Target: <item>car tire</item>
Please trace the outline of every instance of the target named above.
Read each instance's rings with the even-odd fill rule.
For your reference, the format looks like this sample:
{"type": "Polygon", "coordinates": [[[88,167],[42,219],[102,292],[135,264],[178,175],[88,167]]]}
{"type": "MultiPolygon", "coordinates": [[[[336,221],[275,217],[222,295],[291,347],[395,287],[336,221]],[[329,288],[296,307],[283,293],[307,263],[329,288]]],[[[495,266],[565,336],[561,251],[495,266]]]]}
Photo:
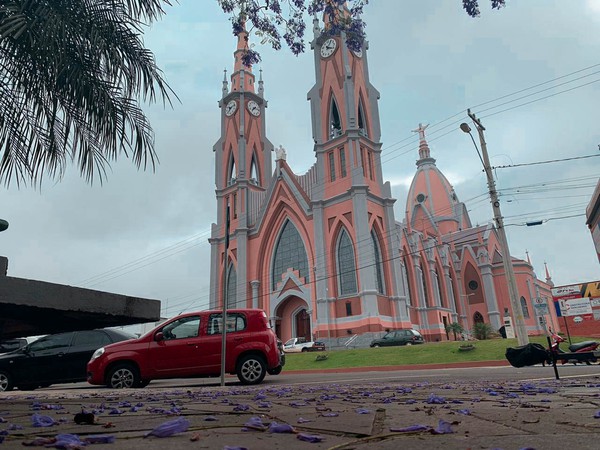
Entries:
{"type": "Polygon", "coordinates": [[[302,348],[301,352],[307,352],[310,350],[306,347],[302,348]]]}
{"type": "Polygon", "coordinates": [[[410,342],[408,342],[404,345],[409,346],[411,346],[414,345],[410,342]]]}
{"type": "Polygon", "coordinates": [[[270,375],[279,375],[282,371],[283,367],[280,365],[275,368],[271,369],[268,369],[267,372],[270,375]]]}
{"type": "Polygon", "coordinates": [[[380,348],[380,344],[373,344],[372,347],[375,348],[380,348]]]}
{"type": "Polygon", "coordinates": [[[27,385],[18,385],[17,388],[21,391],[32,391],[38,388],[38,386],[36,385],[31,385],[25,384],[27,385]]]}
{"type": "Polygon", "coordinates": [[[106,385],[110,388],[116,389],[133,388],[140,386],[141,380],[136,367],[128,363],[121,363],[112,367],[106,379],[106,385]]]}
{"type": "Polygon", "coordinates": [[[0,371],[0,392],[7,391],[11,391],[14,387],[11,376],[8,372],[4,371],[0,371]]]}
{"type": "Polygon", "coordinates": [[[264,378],[267,372],[266,364],[261,356],[251,354],[243,357],[238,361],[236,373],[241,383],[245,385],[250,385],[259,384],[264,378]]]}

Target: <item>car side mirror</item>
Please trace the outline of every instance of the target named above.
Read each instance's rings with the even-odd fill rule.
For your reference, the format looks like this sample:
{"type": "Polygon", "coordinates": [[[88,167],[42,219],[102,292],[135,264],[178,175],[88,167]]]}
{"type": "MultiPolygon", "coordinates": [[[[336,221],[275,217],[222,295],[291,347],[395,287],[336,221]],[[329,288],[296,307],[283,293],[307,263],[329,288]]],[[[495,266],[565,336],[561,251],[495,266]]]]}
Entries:
{"type": "Polygon", "coordinates": [[[154,340],[157,342],[159,342],[164,340],[164,336],[163,332],[157,332],[154,336],[154,340]]]}

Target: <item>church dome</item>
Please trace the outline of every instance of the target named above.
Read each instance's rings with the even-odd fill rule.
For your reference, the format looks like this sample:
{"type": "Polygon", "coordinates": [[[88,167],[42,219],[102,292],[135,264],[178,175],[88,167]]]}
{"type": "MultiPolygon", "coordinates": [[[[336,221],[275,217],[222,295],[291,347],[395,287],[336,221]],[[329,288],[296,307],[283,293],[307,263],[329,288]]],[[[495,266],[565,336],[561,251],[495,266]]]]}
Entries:
{"type": "Polygon", "coordinates": [[[442,235],[472,226],[464,205],[460,202],[451,184],[435,164],[436,160],[430,156],[430,151],[426,141],[424,131],[427,127],[420,124],[417,130],[420,136],[419,153],[419,159],[416,163],[417,171],[412,181],[408,194],[406,207],[407,221],[413,229],[417,230],[430,235],[442,235]]]}

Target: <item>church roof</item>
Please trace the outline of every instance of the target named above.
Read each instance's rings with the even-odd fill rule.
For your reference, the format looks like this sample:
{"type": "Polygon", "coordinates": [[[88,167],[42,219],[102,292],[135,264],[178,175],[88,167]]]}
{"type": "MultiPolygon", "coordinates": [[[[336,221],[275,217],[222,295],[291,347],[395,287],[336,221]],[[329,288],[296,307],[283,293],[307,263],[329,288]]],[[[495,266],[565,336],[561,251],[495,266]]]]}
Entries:
{"type": "Polygon", "coordinates": [[[426,127],[419,124],[419,128],[413,131],[419,132],[420,137],[419,150],[419,158],[416,163],[417,171],[412,181],[408,194],[406,208],[407,220],[412,228],[428,234],[440,235],[472,227],[464,204],[460,202],[451,184],[435,164],[436,160],[430,156],[430,150],[424,135],[426,127]]]}

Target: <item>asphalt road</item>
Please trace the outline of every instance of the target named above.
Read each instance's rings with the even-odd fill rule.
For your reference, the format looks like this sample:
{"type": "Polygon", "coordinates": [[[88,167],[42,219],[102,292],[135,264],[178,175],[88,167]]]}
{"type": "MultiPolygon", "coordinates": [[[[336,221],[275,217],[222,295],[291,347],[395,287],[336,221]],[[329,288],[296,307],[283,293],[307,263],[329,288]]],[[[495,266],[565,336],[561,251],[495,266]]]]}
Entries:
{"type": "MultiPolygon", "coordinates": [[[[427,381],[434,382],[463,382],[471,380],[476,381],[487,380],[493,382],[500,381],[541,380],[555,380],[553,367],[534,366],[521,368],[516,368],[509,366],[499,367],[482,367],[406,370],[350,372],[338,373],[309,371],[288,373],[284,370],[279,376],[267,376],[263,382],[264,386],[289,385],[300,385],[329,383],[358,384],[369,382],[394,383],[427,381]]],[[[153,380],[147,388],[165,389],[182,388],[194,388],[204,386],[220,386],[220,378],[198,379],[189,379],[153,380]]],[[[557,366],[560,379],[594,375],[600,376],[600,365],[572,365],[557,366]]],[[[35,392],[69,390],[79,390],[88,392],[97,391],[102,392],[103,388],[85,383],[54,385],[44,389],[39,389],[35,392]]],[[[240,385],[236,376],[227,376],[226,381],[227,386],[240,385]]]]}

